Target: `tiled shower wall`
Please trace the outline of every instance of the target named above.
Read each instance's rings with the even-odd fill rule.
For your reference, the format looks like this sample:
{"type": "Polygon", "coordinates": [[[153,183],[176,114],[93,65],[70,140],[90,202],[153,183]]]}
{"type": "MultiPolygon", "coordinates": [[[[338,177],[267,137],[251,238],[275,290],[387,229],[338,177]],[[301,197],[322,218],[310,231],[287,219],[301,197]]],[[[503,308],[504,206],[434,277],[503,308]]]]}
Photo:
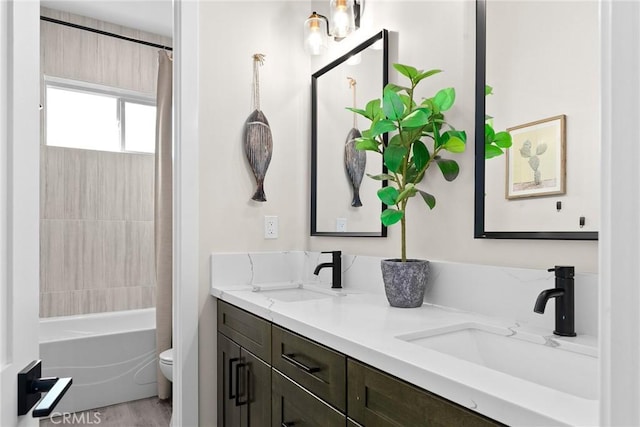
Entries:
{"type": "Polygon", "coordinates": [[[41,220],[40,317],[46,317],[151,307],[155,305],[153,194],[154,160],[153,155],[103,152],[43,146],[41,150],[41,220]]]}
{"type": "MultiPolygon", "coordinates": [[[[41,148],[41,168],[40,317],[46,317],[143,308],[155,306],[154,238],[153,203],[154,155],[145,154],[117,153],[43,146],[41,148]]],[[[41,74],[105,85],[155,95],[158,49],[55,24],[41,21],[41,74]]],[[[164,37],[42,7],[42,15],[164,45],[171,45],[171,39],[164,37]]]]}

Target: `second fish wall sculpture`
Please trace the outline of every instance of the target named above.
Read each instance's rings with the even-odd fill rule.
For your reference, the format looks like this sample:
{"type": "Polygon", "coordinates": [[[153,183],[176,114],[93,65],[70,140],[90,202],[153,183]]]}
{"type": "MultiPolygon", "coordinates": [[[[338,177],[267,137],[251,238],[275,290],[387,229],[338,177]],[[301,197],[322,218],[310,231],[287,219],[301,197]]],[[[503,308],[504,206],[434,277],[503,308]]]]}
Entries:
{"type": "MultiPolygon", "coordinates": [[[[353,192],[353,196],[351,206],[356,207],[361,207],[362,205],[359,192],[361,183],[365,172],[366,164],[366,151],[356,150],[356,139],[361,137],[361,134],[357,127],[357,115],[353,112],[353,127],[349,132],[347,136],[344,148],[344,163],[346,172],[353,192]]],[[[346,77],[349,81],[349,87],[353,92],[353,105],[356,109],[356,80],[350,77],[346,77]]]]}
{"type": "Polygon", "coordinates": [[[254,110],[249,116],[245,122],[244,131],[244,148],[246,156],[257,183],[257,188],[251,200],[266,202],[266,196],[264,190],[264,181],[266,173],[272,157],[273,144],[271,130],[267,118],[261,110],[260,105],[259,67],[263,65],[265,55],[257,53],[253,55],[253,98],[254,110]]]}

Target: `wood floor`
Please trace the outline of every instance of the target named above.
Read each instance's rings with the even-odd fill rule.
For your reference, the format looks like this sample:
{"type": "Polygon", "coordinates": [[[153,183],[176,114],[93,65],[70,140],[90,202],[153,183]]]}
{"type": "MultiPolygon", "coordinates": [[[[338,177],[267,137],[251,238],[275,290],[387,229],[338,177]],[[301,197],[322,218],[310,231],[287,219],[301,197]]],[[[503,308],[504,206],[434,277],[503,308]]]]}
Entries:
{"type": "Polygon", "coordinates": [[[50,419],[42,419],[40,422],[40,427],[62,427],[66,426],[87,427],[168,427],[170,422],[171,414],[171,405],[170,401],[160,400],[156,397],[144,399],[72,414],[66,414],[63,416],[50,419]]]}

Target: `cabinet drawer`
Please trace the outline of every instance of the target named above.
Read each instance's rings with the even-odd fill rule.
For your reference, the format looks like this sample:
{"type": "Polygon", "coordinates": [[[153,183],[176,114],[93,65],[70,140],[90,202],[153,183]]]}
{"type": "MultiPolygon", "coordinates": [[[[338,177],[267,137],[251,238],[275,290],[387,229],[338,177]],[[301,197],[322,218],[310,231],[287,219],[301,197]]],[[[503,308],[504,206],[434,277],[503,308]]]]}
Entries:
{"type": "Polygon", "coordinates": [[[292,426],[299,427],[329,427],[346,426],[346,416],[340,413],[274,369],[272,369],[272,427],[292,426]]]}
{"type": "Polygon", "coordinates": [[[333,405],[344,413],[346,409],[346,359],[344,355],[274,325],[272,329],[272,366],[322,399],[333,405]]]}
{"type": "Polygon", "coordinates": [[[402,427],[409,426],[463,426],[468,427],[483,426],[501,426],[501,424],[440,397],[350,359],[347,364],[348,378],[348,416],[366,427],[391,426],[402,427]]]}
{"type": "Polygon", "coordinates": [[[267,321],[245,311],[231,305],[218,299],[218,330],[230,339],[268,363],[270,363],[271,357],[271,324],[267,321]]]}

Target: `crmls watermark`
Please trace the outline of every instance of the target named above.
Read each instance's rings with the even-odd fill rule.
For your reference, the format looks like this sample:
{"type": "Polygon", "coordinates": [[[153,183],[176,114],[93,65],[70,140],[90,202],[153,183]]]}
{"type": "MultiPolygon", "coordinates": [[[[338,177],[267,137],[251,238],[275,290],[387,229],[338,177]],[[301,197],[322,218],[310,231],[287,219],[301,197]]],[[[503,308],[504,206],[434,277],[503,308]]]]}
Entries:
{"type": "Polygon", "coordinates": [[[101,423],[101,412],[86,411],[88,412],[84,412],[72,413],[66,412],[62,413],[58,412],[53,412],[50,420],[52,424],[57,425],[97,425],[101,423]]]}

